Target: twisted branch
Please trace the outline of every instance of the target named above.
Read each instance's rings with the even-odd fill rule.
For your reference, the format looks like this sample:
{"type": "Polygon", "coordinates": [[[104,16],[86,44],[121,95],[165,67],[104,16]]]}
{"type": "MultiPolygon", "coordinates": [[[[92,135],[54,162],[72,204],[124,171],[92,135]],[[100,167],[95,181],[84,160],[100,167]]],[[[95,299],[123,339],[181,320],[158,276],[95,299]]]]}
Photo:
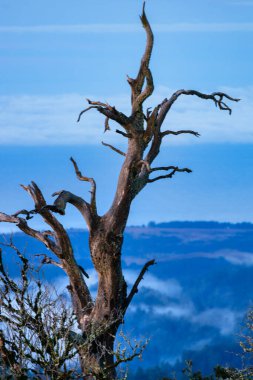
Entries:
{"type": "Polygon", "coordinates": [[[191,173],[192,171],[191,169],[187,168],[183,168],[181,169],[177,167],[173,166],[170,166],[166,167],[161,167],[153,168],[149,171],[151,172],[163,170],[166,171],[171,170],[171,172],[165,175],[163,175],[156,177],[152,179],[148,179],[148,181],[146,182],[150,183],[154,182],[158,180],[168,178],[172,178],[175,173],[178,172],[184,172],[191,173]]]}
{"type": "Polygon", "coordinates": [[[200,137],[200,134],[197,132],[190,130],[183,130],[175,131],[167,130],[163,132],[161,132],[161,136],[163,137],[167,135],[174,135],[187,134],[191,134],[197,137],[200,137]]]}
{"type": "Polygon", "coordinates": [[[48,230],[44,233],[39,232],[30,228],[25,220],[16,216],[11,216],[1,213],[0,214],[0,222],[3,221],[16,224],[20,230],[42,242],[61,260],[61,264],[66,272],[69,278],[72,291],[71,295],[75,312],[79,321],[83,315],[84,308],[87,308],[88,312],[91,311],[92,305],[92,301],[90,293],[81,273],[80,269],[75,260],[73,253],[73,249],[68,235],[66,231],[59,221],[52,214],[49,210],[54,208],[63,213],[67,202],[74,204],[83,214],[86,218],[87,216],[86,211],[89,211],[88,219],[91,214],[86,202],[71,193],[62,191],[60,193],[53,206],[48,206],[40,190],[36,184],[33,182],[28,186],[22,186],[30,195],[34,201],[36,213],[40,214],[48,225],[53,229],[55,237],[55,243],[48,236],[48,230]]]}
{"type": "Polygon", "coordinates": [[[125,313],[135,294],[138,293],[138,287],[140,283],[143,278],[144,274],[147,272],[149,267],[157,263],[155,261],[154,259],[149,261],[143,266],[143,267],[132,288],[129,294],[126,299],[125,308],[124,314],[125,313]]]}
{"type": "Polygon", "coordinates": [[[94,179],[90,177],[83,176],[77,165],[76,161],[71,157],[70,159],[73,164],[77,178],[81,181],[83,181],[90,182],[91,186],[91,200],[90,202],[91,208],[94,214],[97,214],[96,199],[96,183],[94,179]]]}
{"type": "Polygon", "coordinates": [[[82,111],[81,111],[78,117],[77,122],[79,122],[81,118],[84,113],[91,109],[96,109],[105,116],[106,116],[105,127],[107,130],[108,128],[108,123],[109,119],[116,121],[118,123],[126,129],[128,128],[127,126],[129,123],[129,119],[124,113],[117,111],[115,107],[110,106],[109,104],[97,101],[92,101],[88,99],[87,98],[87,102],[91,105],[82,111]]]}
{"type": "Polygon", "coordinates": [[[102,140],[102,145],[103,145],[110,148],[111,149],[117,153],[123,156],[126,156],[126,153],[125,153],[111,145],[107,143],[104,143],[102,140]]]}
{"type": "Polygon", "coordinates": [[[128,77],[127,80],[130,86],[131,86],[132,94],[131,100],[133,108],[133,114],[140,107],[147,97],[149,97],[152,93],[154,88],[152,76],[151,72],[149,69],[149,64],[152,52],[153,45],[154,39],[153,33],[148,20],[145,13],[145,1],[143,4],[142,14],[140,17],[141,21],[146,33],[146,46],[141,62],[138,74],[135,79],[128,77]],[[147,83],[146,87],[142,93],[145,78],[147,83]]]}
{"type": "Polygon", "coordinates": [[[231,101],[237,102],[241,100],[237,98],[234,98],[224,93],[220,92],[215,92],[209,95],[210,94],[205,94],[195,90],[186,90],[182,89],[177,91],[168,99],[164,99],[159,115],[157,119],[157,123],[160,127],[161,126],[168,112],[173,104],[178,98],[179,96],[184,95],[193,95],[206,100],[211,100],[214,102],[215,106],[219,108],[221,110],[225,110],[229,112],[230,115],[232,113],[232,109],[223,101],[223,97],[231,101]]]}
{"type": "Polygon", "coordinates": [[[12,215],[8,215],[4,213],[0,213],[0,222],[4,222],[16,224],[18,228],[26,234],[30,236],[35,238],[43,243],[44,245],[58,256],[62,255],[61,254],[61,251],[59,246],[53,241],[47,237],[47,235],[43,233],[29,227],[25,219],[12,215]]]}
{"type": "Polygon", "coordinates": [[[122,135],[123,136],[127,138],[132,138],[133,137],[131,133],[126,133],[117,129],[116,130],[115,132],[122,135]]]}

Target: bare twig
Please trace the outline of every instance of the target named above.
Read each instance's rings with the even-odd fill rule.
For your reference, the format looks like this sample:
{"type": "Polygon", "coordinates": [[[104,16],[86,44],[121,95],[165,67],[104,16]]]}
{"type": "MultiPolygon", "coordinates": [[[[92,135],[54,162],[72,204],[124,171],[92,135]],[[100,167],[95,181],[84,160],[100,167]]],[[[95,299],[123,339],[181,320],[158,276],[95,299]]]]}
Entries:
{"type": "Polygon", "coordinates": [[[241,100],[237,98],[234,98],[224,93],[220,92],[215,92],[211,94],[205,94],[195,90],[186,90],[182,89],[175,92],[169,99],[165,99],[162,104],[160,112],[157,119],[157,123],[160,127],[161,126],[168,112],[173,104],[178,98],[179,96],[184,95],[193,95],[206,100],[211,100],[214,102],[215,106],[218,106],[220,110],[227,110],[231,115],[232,111],[232,110],[227,104],[223,102],[223,98],[225,98],[231,101],[237,102],[241,100]]]}
{"type": "Polygon", "coordinates": [[[92,210],[95,214],[97,213],[96,202],[96,183],[94,179],[90,177],[83,176],[77,165],[76,161],[71,157],[70,159],[73,164],[77,178],[81,181],[83,181],[90,182],[91,186],[91,202],[90,202],[92,210]]]}
{"type": "Polygon", "coordinates": [[[119,154],[123,156],[126,156],[126,153],[125,153],[120,150],[109,144],[105,143],[102,141],[102,145],[103,145],[110,148],[111,149],[119,154]]]}
{"type": "Polygon", "coordinates": [[[89,278],[89,275],[88,274],[80,264],[79,267],[79,268],[83,275],[87,278],[89,278]]]}
{"type": "Polygon", "coordinates": [[[147,272],[149,267],[157,263],[155,261],[154,259],[149,261],[143,266],[143,267],[132,288],[129,294],[126,299],[125,310],[126,311],[134,296],[138,291],[138,287],[140,283],[143,278],[144,274],[147,272]]]}
{"type": "Polygon", "coordinates": [[[115,132],[122,135],[123,136],[127,138],[132,138],[132,134],[130,133],[126,133],[117,129],[116,130],[115,132]]]}
{"type": "Polygon", "coordinates": [[[169,166],[167,167],[161,167],[153,168],[152,167],[151,172],[163,170],[166,171],[171,170],[171,172],[165,175],[162,175],[148,180],[148,183],[151,183],[161,179],[172,178],[173,175],[177,172],[184,172],[191,173],[192,171],[191,169],[187,168],[183,168],[181,169],[177,167],[173,166],[169,166]]]}
{"type": "Polygon", "coordinates": [[[97,109],[100,107],[98,106],[90,106],[88,107],[80,112],[80,113],[78,117],[77,122],[79,122],[83,114],[91,109],[97,109]]]}
{"type": "MultiPolygon", "coordinates": [[[[26,220],[29,220],[33,218],[33,216],[30,216],[37,213],[37,211],[36,210],[32,210],[28,211],[28,210],[23,209],[21,210],[20,210],[13,214],[13,216],[26,215],[26,220]]],[[[20,186],[23,187],[23,185],[20,186]]]]}
{"type": "Polygon", "coordinates": [[[174,135],[187,134],[191,134],[197,137],[201,136],[200,135],[199,133],[191,130],[183,130],[175,131],[167,130],[163,132],[161,132],[161,136],[163,137],[167,135],[174,135]]]}
{"type": "MultiPolygon", "coordinates": [[[[77,120],[78,123],[80,120],[82,115],[86,112],[91,109],[96,109],[105,116],[109,119],[113,120],[117,122],[126,129],[127,129],[127,125],[129,124],[129,119],[124,113],[120,112],[114,107],[109,105],[109,104],[97,101],[92,101],[88,99],[87,100],[90,105],[90,106],[80,112],[80,113],[77,120]]],[[[108,121],[106,121],[106,124],[108,124],[108,121]]]]}
{"type": "Polygon", "coordinates": [[[28,235],[33,237],[42,242],[49,249],[57,255],[61,255],[61,251],[58,246],[58,245],[42,233],[28,226],[27,222],[22,218],[5,214],[4,213],[0,213],[0,222],[6,222],[16,224],[19,229],[28,235]]]}
{"type": "Polygon", "coordinates": [[[109,122],[109,118],[108,115],[105,119],[105,124],[104,133],[109,130],[110,130],[109,122]]]}

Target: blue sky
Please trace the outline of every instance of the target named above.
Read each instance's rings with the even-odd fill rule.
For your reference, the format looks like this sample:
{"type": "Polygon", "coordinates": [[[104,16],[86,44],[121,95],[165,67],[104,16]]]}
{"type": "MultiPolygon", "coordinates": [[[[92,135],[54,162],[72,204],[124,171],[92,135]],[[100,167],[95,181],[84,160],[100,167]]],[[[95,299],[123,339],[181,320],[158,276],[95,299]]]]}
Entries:
{"type": "MultiPolygon", "coordinates": [[[[78,125],[75,118],[85,106],[85,98],[110,102],[126,113],[130,111],[130,99],[126,75],[135,76],[145,42],[145,35],[137,17],[141,12],[142,1],[133,0],[105,1],[29,0],[0,0],[0,153],[1,187],[0,210],[11,213],[24,207],[32,208],[31,202],[19,187],[19,183],[27,183],[32,179],[38,182],[50,203],[50,193],[63,188],[88,195],[86,185],[77,183],[68,159],[71,154],[78,159],[79,165],[86,174],[97,178],[100,210],[104,213],[112,199],[122,158],[100,145],[102,140],[113,143],[124,150],[124,143],[121,137],[112,132],[103,135],[103,118],[95,112],[89,112],[78,125]]],[[[155,34],[155,46],[151,64],[156,90],[146,106],[155,105],[174,91],[181,88],[199,90],[203,92],[225,91],[233,96],[242,98],[241,104],[232,104],[233,112],[231,116],[216,109],[213,104],[192,98],[181,98],[168,115],[165,126],[171,129],[193,129],[200,132],[201,138],[197,139],[191,136],[168,137],[158,162],[167,165],[181,164],[193,168],[193,175],[179,174],[171,180],[153,184],[134,202],[129,224],[142,224],[152,220],[201,220],[253,221],[253,204],[252,200],[253,134],[252,122],[253,116],[253,0],[193,0],[189,2],[182,0],[148,0],[146,9],[155,34]]],[[[64,220],[65,226],[82,226],[82,219],[70,208],[64,220]]]]}

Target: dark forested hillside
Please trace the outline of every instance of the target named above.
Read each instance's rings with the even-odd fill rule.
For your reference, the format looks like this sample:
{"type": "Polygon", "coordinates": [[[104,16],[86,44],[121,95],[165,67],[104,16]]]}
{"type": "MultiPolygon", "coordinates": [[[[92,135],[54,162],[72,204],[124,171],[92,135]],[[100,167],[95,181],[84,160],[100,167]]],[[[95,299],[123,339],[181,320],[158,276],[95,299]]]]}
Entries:
{"type": "MultiPolygon", "coordinates": [[[[123,255],[124,272],[129,286],[133,283],[142,266],[148,259],[155,258],[157,263],[146,275],[139,292],[127,315],[124,328],[133,337],[147,337],[151,339],[141,362],[136,361],[131,365],[133,374],[138,366],[142,367],[136,375],[132,374],[132,379],[159,379],[159,374],[167,376],[176,370],[181,371],[184,359],[191,359],[198,364],[198,368],[208,373],[217,364],[241,366],[240,359],[235,355],[238,350],[238,335],[244,316],[252,301],[253,245],[253,225],[249,223],[234,224],[210,222],[176,222],[156,224],[152,221],[148,226],[136,227],[128,227],[125,237],[123,255]],[[152,371],[147,368],[160,367],[152,371]]],[[[88,234],[84,231],[73,229],[70,233],[78,261],[90,275],[89,284],[95,296],[97,280],[88,255],[88,234]]],[[[14,235],[14,242],[21,248],[26,250],[26,254],[43,253],[44,249],[39,243],[18,233],[14,235]]],[[[45,276],[55,284],[60,292],[66,292],[67,281],[60,269],[49,266],[44,268],[45,276]]],[[[5,257],[9,264],[9,271],[16,275],[15,257],[9,252],[5,257]]],[[[2,237],[8,240],[8,234],[2,237]]]]}

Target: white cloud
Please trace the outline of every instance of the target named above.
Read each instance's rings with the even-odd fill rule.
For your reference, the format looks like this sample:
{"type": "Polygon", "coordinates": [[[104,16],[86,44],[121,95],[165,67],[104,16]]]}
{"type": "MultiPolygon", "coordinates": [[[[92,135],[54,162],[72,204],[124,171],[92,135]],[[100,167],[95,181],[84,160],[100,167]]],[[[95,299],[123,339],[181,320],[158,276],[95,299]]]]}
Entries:
{"type": "Polygon", "coordinates": [[[231,250],[226,250],[218,252],[217,252],[214,254],[218,256],[216,257],[222,257],[227,261],[231,263],[231,264],[238,265],[252,266],[253,264],[253,253],[249,252],[242,252],[234,250],[230,251],[231,250]]]}
{"type": "Polygon", "coordinates": [[[154,31],[159,32],[216,32],[253,32],[253,23],[179,23],[177,24],[162,24],[154,25],[154,31]]]}
{"type": "Polygon", "coordinates": [[[91,113],[86,115],[85,122],[77,125],[76,121],[79,111],[86,106],[84,98],[79,95],[71,94],[66,95],[46,96],[18,96],[0,97],[0,123],[1,127],[0,132],[0,138],[1,144],[26,145],[51,145],[72,144],[85,143],[94,143],[93,138],[101,131],[103,127],[99,125],[99,118],[97,121],[91,113]]]}
{"type": "MultiPolygon", "coordinates": [[[[148,289],[169,297],[178,298],[181,296],[182,290],[181,286],[176,280],[172,279],[166,280],[162,280],[148,273],[144,277],[138,288],[141,289],[148,289]]],[[[89,274],[89,279],[84,278],[89,288],[93,292],[92,294],[95,298],[97,287],[98,281],[98,277],[96,272],[94,268],[89,268],[85,271],[89,274]]],[[[69,283],[67,276],[62,277],[58,277],[53,285],[57,290],[59,294],[67,292],[66,288],[69,283]]],[[[125,270],[124,275],[127,282],[130,286],[134,284],[139,274],[139,271],[129,270],[125,270]]],[[[147,312],[148,308],[143,306],[142,310],[147,312]]],[[[142,307],[143,304],[139,304],[138,307],[142,307]]],[[[158,309],[157,313],[159,313],[159,307],[158,309]]]]}
{"type": "Polygon", "coordinates": [[[137,32],[141,29],[140,25],[136,24],[91,24],[71,25],[67,24],[65,25],[45,25],[23,26],[8,26],[0,27],[0,33],[126,33],[137,32]]]}
{"type": "Polygon", "coordinates": [[[242,313],[236,312],[228,308],[211,308],[204,310],[200,312],[196,310],[194,306],[190,300],[177,303],[173,303],[166,305],[149,305],[144,303],[136,304],[130,307],[129,311],[133,313],[137,312],[139,310],[147,314],[158,316],[163,316],[169,319],[185,319],[189,322],[199,327],[206,326],[215,328],[219,331],[221,335],[226,335],[230,334],[234,331],[237,325],[238,321],[242,316],[242,313]]]}
{"type": "Polygon", "coordinates": [[[165,315],[169,317],[178,319],[183,318],[189,318],[191,315],[193,311],[193,306],[190,302],[185,304],[172,304],[165,306],[154,306],[152,310],[154,314],[159,315],[165,315]]]}
{"type": "MultiPolygon", "coordinates": [[[[112,132],[103,135],[104,123],[104,117],[95,110],[91,110],[84,114],[79,124],[75,122],[79,112],[87,106],[84,97],[78,94],[49,95],[0,96],[0,145],[57,145],[100,144],[102,139],[114,143],[122,143],[122,137],[112,132]]],[[[235,88],[218,89],[228,92],[231,96],[241,97],[242,101],[238,103],[228,102],[234,110],[231,116],[225,111],[218,110],[211,101],[204,101],[198,98],[190,96],[181,96],[173,106],[167,118],[170,124],[170,129],[176,130],[185,129],[197,130],[201,135],[200,140],[188,135],[170,136],[164,140],[165,144],[176,144],[224,142],[245,143],[253,142],[253,130],[251,126],[253,117],[253,87],[240,89],[235,88]]],[[[129,95],[119,95],[104,99],[126,114],[130,114],[130,102],[129,95]]],[[[147,101],[147,106],[157,104],[174,92],[167,87],[157,86],[156,95],[147,101]]],[[[115,131],[115,124],[111,122],[111,127],[115,131]]],[[[97,96],[88,96],[92,99],[97,99],[97,96]]],[[[166,129],[166,119],[163,127],[166,129]]]]}
{"type": "MultiPolygon", "coordinates": [[[[153,275],[149,273],[146,273],[143,280],[141,282],[139,286],[139,289],[144,288],[152,290],[167,296],[170,297],[176,298],[180,297],[182,290],[181,285],[175,280],[174,279],[162,280],[153,275]]],[[[139,274],[139,272],[138,271],[130,270],[124,270],[124,275],[126,280],[129,285],[133,285],[137,278],[139,274]]]]}
{"type": "MultiPolygon", "coordinates": [[[[85,278],[85,281],[91,291],[91,294],[94,299],[96,295],[96,289],[98,280],[96,271],[92,268],[88,268],[90,269],[85,269],[89,276],[89,279],[85,278]]],[[[61,276],[56,278],[56,279],[53,283],[53,287],[56,289],[58,294],[62,294],[69,295],[69,293],[67,289],[68,284],[69,286],[69,281],[67,276],[61,276]]]]}
{"type": "Polygon", "coordinates": [[[214,327],[218,329],[222,335],[227,335],[233,332],[235,329],[238,317],[242,315],[227,308],[211,308],[213,309],[208,309],[196,315],[192,316],[191,321],[201,326],[207,326],[214,327]]]}
{"type": "MultiPolygon", "coordinates": [[[[242,252],[237,250],[223,249],[225,250],[220,250],[213,252],[203,252],[185,253],[179,254],[181,253],[169,254],[163,253],[159,254],[159,260],[162,262],[172,261],[179,260],[189,260],[197,258],[202,258],[214,260],[222,258],[231,264],[236,265],[249,266],[253,265],[253,252],[242,252]]],[[[129,265],[129,260],[128,263],[129,265]]]]}
{"type": "MultiPolygon", "coordinates": [[[[228,308],[211,308],[201,311],[202,312],[197,311],[191,300],[183,296],[180,284],[175,280],[171,280],[163,281],[147,273],[144,278],[139,287],[153,290],[167,296],[179,298],[178,302],[169,302],[165,305],[158,304],[156,305],[151,305],[144,302],[136,302],[129,307],[129,313],[136,313],[137,311],[156,316],[163,316],[169,319],[185,319],[191,323],[199,326],[204,326],[213,327],[219,330],[220,334],[225,335],[231,334],[235,329],[239,318],[243,315],[228,308]]],[[[68,280],[66,276],[57,278],[53,285],[59,295],[62,294],[69,295],[67,290],[68,280]]],[[[96,294],[95,289],[97,285],[97,275],[94,269],[87,269],[90,278],[85,280],[87,284],[92,291],[92,297],[95,298],[96,294]]],[[[126,270],[125,275],[126,279],[129,284],[133,284],[138,274],[136,271],[126,270]]]]}
{"type": "MultiPolygon", "coordinates": [[[[84,114],[80,122],[76,122],[80,111],[87,107],[87,102],[84,97],[78,94],[62,94],[64,95],[46,96],[45,95],[39,96],[26,95],[20,96],[0,96],[0,144],[23,145],[62,145],[95,144],[100,143],[104,135],[104,117],[99,114],[96,110],[91,110],[84,114]]],[[[129,104],[129,97],[119,95],[105,100],[109,102],[113,105],[118,105],[123,112],[127,111],[126,104],[129,104]]],[[[96,96],[90,96],[91,99],[96,99],[96,96]]],[[[118,138],[114,133],[114,138],[118,138]]]]}
{"type": "MultiPolygon", "coordinates": [[[[142,32],[142,27],[138,24],[118,24],[84,24],[68,25],[70,24],[62,25],[43,25],[21,26],[4,26],[0,27],[0,33],[80,33],[120,33],[135,33],[142,32]]],[[[152,28],[155,32],[160,33],[191,32],[212,32],[216,33],[231,32],[253,32],[253,23],[250,22],[246,23],[239,22],[229,23],[223,22],[225,23],[183,23],[161,24],[153,24],[152,28]]],[[[252,5],[250,1],[245,1],[243,5],[252,5]]]]}

